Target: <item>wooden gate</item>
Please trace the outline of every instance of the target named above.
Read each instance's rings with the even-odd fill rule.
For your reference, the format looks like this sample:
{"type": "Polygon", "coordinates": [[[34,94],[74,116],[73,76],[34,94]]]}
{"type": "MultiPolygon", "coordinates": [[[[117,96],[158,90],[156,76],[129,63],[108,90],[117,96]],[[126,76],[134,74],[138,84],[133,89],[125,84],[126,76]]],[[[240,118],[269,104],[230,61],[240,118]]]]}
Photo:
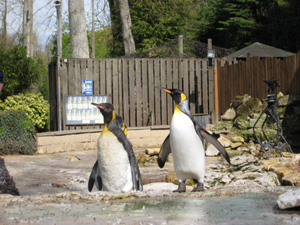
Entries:
{"type": "MultiPolygon", "coordinates": [[[[100,125],[66,125],[66,96],[74,96],[81,95],[81,80],[93,80],[94,86],[94,95],[104,95],[108,96],[108,102],[113,104],[117,113],[122,116],[127,126],[132,127],[149,126],[166,125],[170,124],[174,106],[172,99],[168,94],[155,87],[160,86],[171,88],[177,88],[183,90],[190,100],[190,107],[193,114],[211,114],[214,110],[214,90],[213,69],[208,67],[208,63],[207,59],[197,59],[193,58],[185,59],[141,58],[124,58],[120,59],[64,59],[61,63],[61,100],[62,124],[63,130],[79,129],[100,128],[100,125]]],[[[56,85],[57,77],[55,64],[50,64],[49,69],[50,93],[51,98],[50,105],[51,122],[50,127],[51,130],[57,130],[57,92],[56,85]]]]}

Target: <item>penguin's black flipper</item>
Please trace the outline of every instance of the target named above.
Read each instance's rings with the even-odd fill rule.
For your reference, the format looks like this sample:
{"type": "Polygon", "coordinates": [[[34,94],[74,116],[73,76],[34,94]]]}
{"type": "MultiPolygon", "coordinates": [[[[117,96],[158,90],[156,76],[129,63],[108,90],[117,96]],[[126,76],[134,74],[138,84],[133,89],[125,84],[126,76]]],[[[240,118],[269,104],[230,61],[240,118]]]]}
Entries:
{"type": "Polygon", "coordinates": [[[223,156],[230,165],[230,160],[229,156],[227,152],[220,142],[213,136],[203,128],[200,125],[194,118],[190,111],[186,109],[188,109],[188,107],[186,106],[188,103],[188,101],[185,101],[181,103],[183,104],[179,106],[181,111],[191,118],[194,124],[196,132],[197,132],[199,137],[202,139],[202,137],[207,141],[216,147],[218,150],[223,156]]]}
{"type": "Polygon", "coordinates": [[[94,184],[95,184],[97,189],[100,190],[102,190],[102,181],[100,176],[98,172],[98,160],[97,160],[94,165],[91,172],[88,183],[88,191],[91,192],[93,188],[94,184]]]}
{"type": "Polygon", "coordinates": [[[169,134],[166,139],[164,141],[160,149],[159,155],[157,161],[160,168],[163,168],[167,159],[168,155],[172,152],[171,151],[170,143],[169,134]]]}
{"type": "Polygon", "coordinates": [[[216,147],[221,154],[222,154],[226,161],[230,164],[230,160],[229,156],[227,152],[220,142],[212,135],[204,129],[199,125],[198,128],[199,128],[198,131],[203,138],[216,147]]]}

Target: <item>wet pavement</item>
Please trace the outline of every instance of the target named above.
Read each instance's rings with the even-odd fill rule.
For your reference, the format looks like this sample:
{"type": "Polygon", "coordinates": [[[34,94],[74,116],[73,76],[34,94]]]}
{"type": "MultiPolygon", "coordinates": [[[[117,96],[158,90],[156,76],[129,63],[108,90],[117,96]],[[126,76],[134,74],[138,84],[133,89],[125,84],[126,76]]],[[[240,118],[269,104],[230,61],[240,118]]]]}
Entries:
{"type": "MultiPolygon", "coordinates": [[[[199,193],[172,193],[172,189],[155,192],[148,190],[126,194],[122,193],[98,192],[87,193],[87,181],[96,156],[96,151],[80,151],[46,155],[20,156],[4,156],[5,164],[16,185],[20,192],[21,196],[0,195],[0,224],[201,224],[283,224],[300,224],[300,211],[282,211],[277,208],[278,195],[290,189],[290,187],[282,187],[249,189],[245,188],[232,190],[232,189],[209,190],[199,193]]],[[[169,162],[163,170],[159,169],[155,163],[140,167],[143,178],[155,173],[157,181],[161,181],[169,171],[173,170],[173,166],[169,162]]],[[[207,163],[216,163],[219,158],[208,158],[207,163]]]]}

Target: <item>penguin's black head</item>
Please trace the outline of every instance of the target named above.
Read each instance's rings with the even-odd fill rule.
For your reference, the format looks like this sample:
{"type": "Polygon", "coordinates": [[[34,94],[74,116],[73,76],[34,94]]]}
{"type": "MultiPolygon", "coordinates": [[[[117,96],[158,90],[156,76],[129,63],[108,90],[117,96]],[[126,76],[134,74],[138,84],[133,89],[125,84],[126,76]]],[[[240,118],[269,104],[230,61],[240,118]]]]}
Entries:
{"type": "Polygon", "coordinates": [[[161,87],[156,87],[159,88],[168,93],[169,93],[175,102],[176,104],[180,104],[183,100],[187,99],[186,95],[181,91],[177,89],[169,89],[161,87]]]}
{"type": "Polygon", "coordinates": [[[115,120],[115,114],[113,105],[109,103],[102,103],[98,104],[96,103],[92,103],[90,104],[94,105],[99,108],[104,118],[104,122],[105,124],[109,124],[114,118],[115,120]]]}

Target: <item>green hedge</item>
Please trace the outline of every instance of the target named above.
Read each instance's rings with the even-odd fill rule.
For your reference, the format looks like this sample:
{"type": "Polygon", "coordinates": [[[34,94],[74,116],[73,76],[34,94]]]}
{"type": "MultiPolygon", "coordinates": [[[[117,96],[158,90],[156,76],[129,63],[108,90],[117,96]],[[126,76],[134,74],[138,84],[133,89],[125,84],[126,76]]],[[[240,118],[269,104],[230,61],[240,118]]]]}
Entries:
{"type": "Polygon", "coordinates": [[[0,102],[0,110],[17,110],[24,111],[28,117],[32,122],[38,132],[47,131],[49,130],[49,121],[50,117],[49,110],[49,105],[48,101],[44,100],[43,96],[40,93],[36,94],[29,93],[25,94],[20,94],[7,97],[4,102],[0,102]]]}
{"type": "Polygon", "coordinates": [[[32,154],[36,152],[35,130],[31,120],[28,117],[23,111],[2,111],[0,114],[0,155],[11,154],[17,154],[15,153],[24,154],[32,154]]]}

